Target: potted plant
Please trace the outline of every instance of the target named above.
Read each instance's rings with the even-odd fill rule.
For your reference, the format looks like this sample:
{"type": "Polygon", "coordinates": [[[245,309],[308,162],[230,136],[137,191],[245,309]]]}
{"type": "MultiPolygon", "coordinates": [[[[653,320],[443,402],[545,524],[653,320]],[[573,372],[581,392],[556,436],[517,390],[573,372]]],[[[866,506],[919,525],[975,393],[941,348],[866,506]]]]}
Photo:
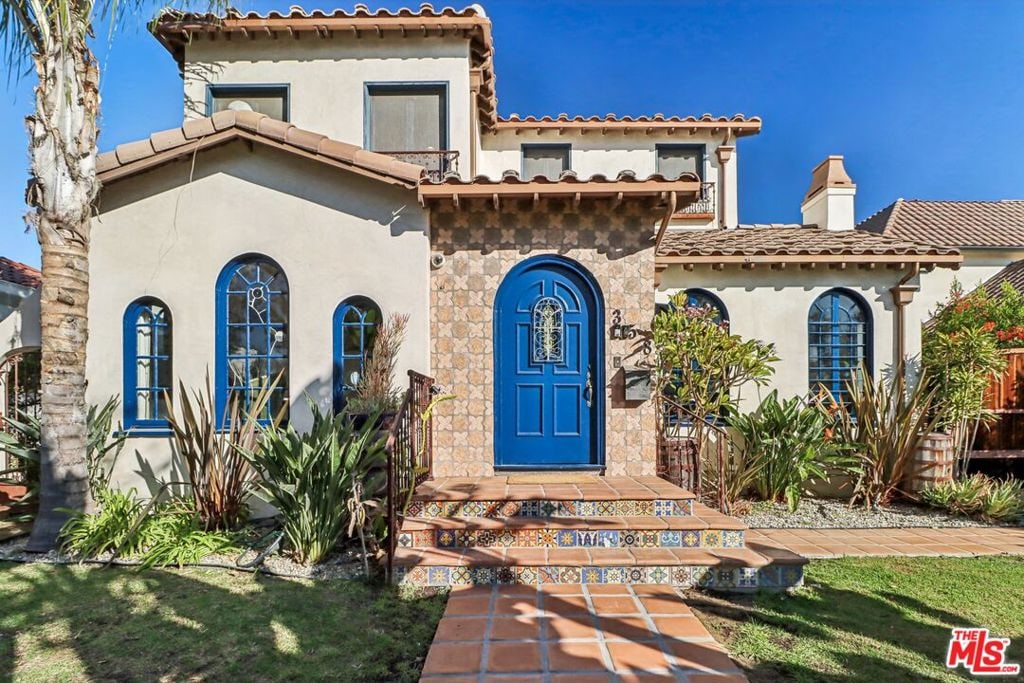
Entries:
{"type": "Polygon", "coordinates": [[[391,313],[377,328],[373,345],[368,351],[364,360],[363,372],[356,385],[354,394],[346,403],[346,410],[356,427],[360,428],[365,422],[375,416],[381,430],[389,428],[400,405],[404,392],[394,384],[398,353],[405,338],[409,316],[405,314],[391,313]]]}

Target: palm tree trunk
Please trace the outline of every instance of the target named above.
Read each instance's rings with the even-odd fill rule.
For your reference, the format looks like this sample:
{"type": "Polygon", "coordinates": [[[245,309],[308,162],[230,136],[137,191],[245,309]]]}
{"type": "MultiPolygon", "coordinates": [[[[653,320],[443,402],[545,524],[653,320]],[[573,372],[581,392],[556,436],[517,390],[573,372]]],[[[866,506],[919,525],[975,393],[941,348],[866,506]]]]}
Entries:
{"type": "Polygon", "coordinates": [[[64,26],[62,31],[69,39],[48,41],[46,49],[32,56],[39,81],[35,91],[35,112],[26,119],[30,140],[31,175],[26,200],[34,210],[27,219],[37,232],[42,257],[41,321],[41,462],[39,510],[27,550],[45,552],[55,546],[59,530],[68,515],[57,508],[88,511],[92,506],[86,459],[87,425],[85,391],[88,291],[88,256],[91,214],[98,189],[96,174],[97,111],[99,106],[98,69],[85,40],[86,26],[64,26]]]}

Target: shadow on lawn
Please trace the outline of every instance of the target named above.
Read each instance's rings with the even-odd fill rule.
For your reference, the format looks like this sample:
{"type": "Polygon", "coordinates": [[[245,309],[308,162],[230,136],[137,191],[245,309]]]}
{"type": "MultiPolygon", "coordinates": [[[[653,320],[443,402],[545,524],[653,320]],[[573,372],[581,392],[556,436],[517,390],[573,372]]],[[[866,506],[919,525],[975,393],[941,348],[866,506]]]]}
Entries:
{"type": "Polygon", "coordinates": [[[14,681],[16,660],[18,680],[100,680],[104,681],[183,680],[281,681],[326,680],[359,682],[415,682],[444,606],[444,598],[402,600],[394,590],[352,581],[295,581],[216,570],[153,570],[141,573],[121,568],[106,569],[44,565],[0,565],[0,681],[14,681]]]}
{"type": "Polygon", "coordinates": [[[955,626],[978,626],[963,617],[905,595],[891,592],[852,591],[815,583],[811,588],[791,594],[765,593],[749,596],[733,596],[729,599],[697,594],[687,595],[687,601],[724,645],[733,642],[739,630],[751,625],[767,630],[768,647],[758,647],[754,660],[739,658],[752,683],[783,681],[862,681],[871,683],[945,681],[957,675],[969,678],[963,671],[947,671],[944,664],[951,628],[955,626]],[[914,667],[907,660],[907,653],[921,658],[914,667]],[[876,643],[891,646],[892,650],[882,651],[876,643]]]}

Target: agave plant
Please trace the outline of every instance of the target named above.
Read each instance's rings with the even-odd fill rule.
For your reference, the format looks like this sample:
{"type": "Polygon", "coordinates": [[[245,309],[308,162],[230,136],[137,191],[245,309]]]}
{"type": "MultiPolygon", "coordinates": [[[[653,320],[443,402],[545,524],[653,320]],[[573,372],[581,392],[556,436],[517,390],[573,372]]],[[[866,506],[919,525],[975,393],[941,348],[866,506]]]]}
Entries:
{"type": "Polygon", "coordinates": [[[889,379],[875,380],[863,366],[847,384],[851,402],[837,413],[837,434],[841,441],[851,445],[858,464],[854,493],[851,503],[862,502],[868,507],[875,508],[888,504],[896,494],[901,483],[907,475],[913,474],[911,464],[922,439],[944,419],[944,409],[936,400],[937,393],[923,372],[914,385],[908,386],[902,363],[889,379]]]}
{"type": "MultiPolygon", "coordinates": [[[[252,492],[257,475],[242,453],[253,450],[260,437],[259,417],[263,414],[280,377],[264,387],[244,407],[240,392],[232,392],[221,415],[217,414],[210,381],[207,373],[204,392],[195,391],[190,395],[183,383],[179,383],[178,402],[181,414],[177,416],[171,404],[167,411],[176,451],[183,459],[188,472],[193,500],[205,530],[234,528],[243,520],[246,510],[246,500],[252,492]]],[[[275,426],[284,418],[285,405],[270,423],[275,426]]]]}
{"type": "MultiPolygon", "coordinates": [[[[281,516],[285,537],[297,560],[304,564],[314,564],[324,560],[344,534],[358,534],[365,548],[365,531],[380,509],[378,495],[383,489],[386,472],[385,438],[378,432],[376,415],[357,428],[349,415],[343,412],[332,418],[311,401],[312,425],[308,432],[298,433],[291,424],[285,429],[264,426],[260,443],[238,449],[260,474],[256,487],[277,509],[281,516]]],[[[369,571],[364,552],[364,567],[369,571]]]]}

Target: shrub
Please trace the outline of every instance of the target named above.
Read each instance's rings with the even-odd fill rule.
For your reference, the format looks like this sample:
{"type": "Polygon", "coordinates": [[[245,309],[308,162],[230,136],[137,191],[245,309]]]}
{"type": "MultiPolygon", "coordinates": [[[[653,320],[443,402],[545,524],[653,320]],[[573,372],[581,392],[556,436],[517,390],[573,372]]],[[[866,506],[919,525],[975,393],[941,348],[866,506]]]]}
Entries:
{"type": "MultiPolygon", "coordinates": [[[[252,490],[257,475],[241,452],[254,448],[260,434],[259,419],[273,394],[280,377],[262,388],[246,408],[242,405],[241,392],[232,392],[222,415],[218,417],[208,375],[204,393],[196,391],[190,396],[183,383],[179,384],[178,400],[181,416],[176,415],[172,405],[167,412],[176,450],[183,458],[189,477],[194,505],[204,529],[229,529],[237,526],[246,514],[246,501],[252,490]]],[[[280,422],[286,409],[282,407],[281,411],[272,421],[273,425],[280,422]]]]}
{"type": "Polygon", "coordinates": [[[86,559],[109,553],[124,557],[141,558],[141,568],[175,565],[181,566],[198,562],[208,555],[237,548],[235,537],[225,532],[202,530],[200,517],[187,502],[179,499],[160,505],[151,505],[152,509],[137,498],[135,490],[121,491],[101,487],[97,494],[98,511],[91,514],[76,512],[62,529],[62,549],[73,556],[86,559]]]}
{"type": "Polygon", "coordinates": [[[971,476],[940,483],[923,491],[921,495],[922,501],[934,507],[941,508],[957,514],[969,515],[980,514],[988,518],[997,520],[1010,519],[1024,514],[1024,482],[1012,479],[1001,481],[995,480],[979,473],[971,476]]]}
{"type": "Polygon", "coordinates": [[[902,364],[894,371],[892,379],[877,381],[862,367],[848,383],[850,402],[849,406],[837,406],[837,432],[840,442],[850,446],[857,461],[856,480],[852,502],[862,501],[867,507],[875,508],[889,503],[896,494],[899,486],[910,469],[911,461],[922,440],[943,418],[942,408],[936,405],[936,389],[930,388],[924,372],[914,386],[908,387],[902,364]]]}
{"type": "Polygon", "coordinates": [[[759,496],[767,500],[786,502],[790,510],[797,509],[807,481],[812,478],[826,479],[832,467],[850,466],[849,447],[831,438],[829,432],[830,419],[824,411],[817,407],[807,405],[800,397],[794,397],[780,402],[776,391],[772,391],[762,402],[755,413],[735,416],[729,422],[743,442],[739,449],[752,474],[753,485],[759,496]]]}
{"type": "Polygon", "coordinates": [[[318,405],[311,402],[313,425],[307,433],[299,433],[290,424],[286,429],[264,428],[261,443],[238,449],[261,474],[256,486],[277,509],[281,517],[285,536],[297,560],[304,564],[314,564],[323,560],[346,532],[350,535],[355,531],[363,540],[365,527],[372,522],[373,512],[380,510],[376,496],[382,492],[386,476],[385,438],[378,432],[376,415],[357,428],[349,415],[343,412],[334,417],[324,414],[318,405]]]}
{"type": "Polygon", "coordinates": [[[364,364],[363,373],[356,386],[355,395],[349,402],[350,411],[368,414],[394,411],[400,402],[402,393],[394,388],[394,381],[398,353],[405,338],[409,315],[393,313],[378,326],[375,333],[372,349],[368,351],[364,364]]]}

